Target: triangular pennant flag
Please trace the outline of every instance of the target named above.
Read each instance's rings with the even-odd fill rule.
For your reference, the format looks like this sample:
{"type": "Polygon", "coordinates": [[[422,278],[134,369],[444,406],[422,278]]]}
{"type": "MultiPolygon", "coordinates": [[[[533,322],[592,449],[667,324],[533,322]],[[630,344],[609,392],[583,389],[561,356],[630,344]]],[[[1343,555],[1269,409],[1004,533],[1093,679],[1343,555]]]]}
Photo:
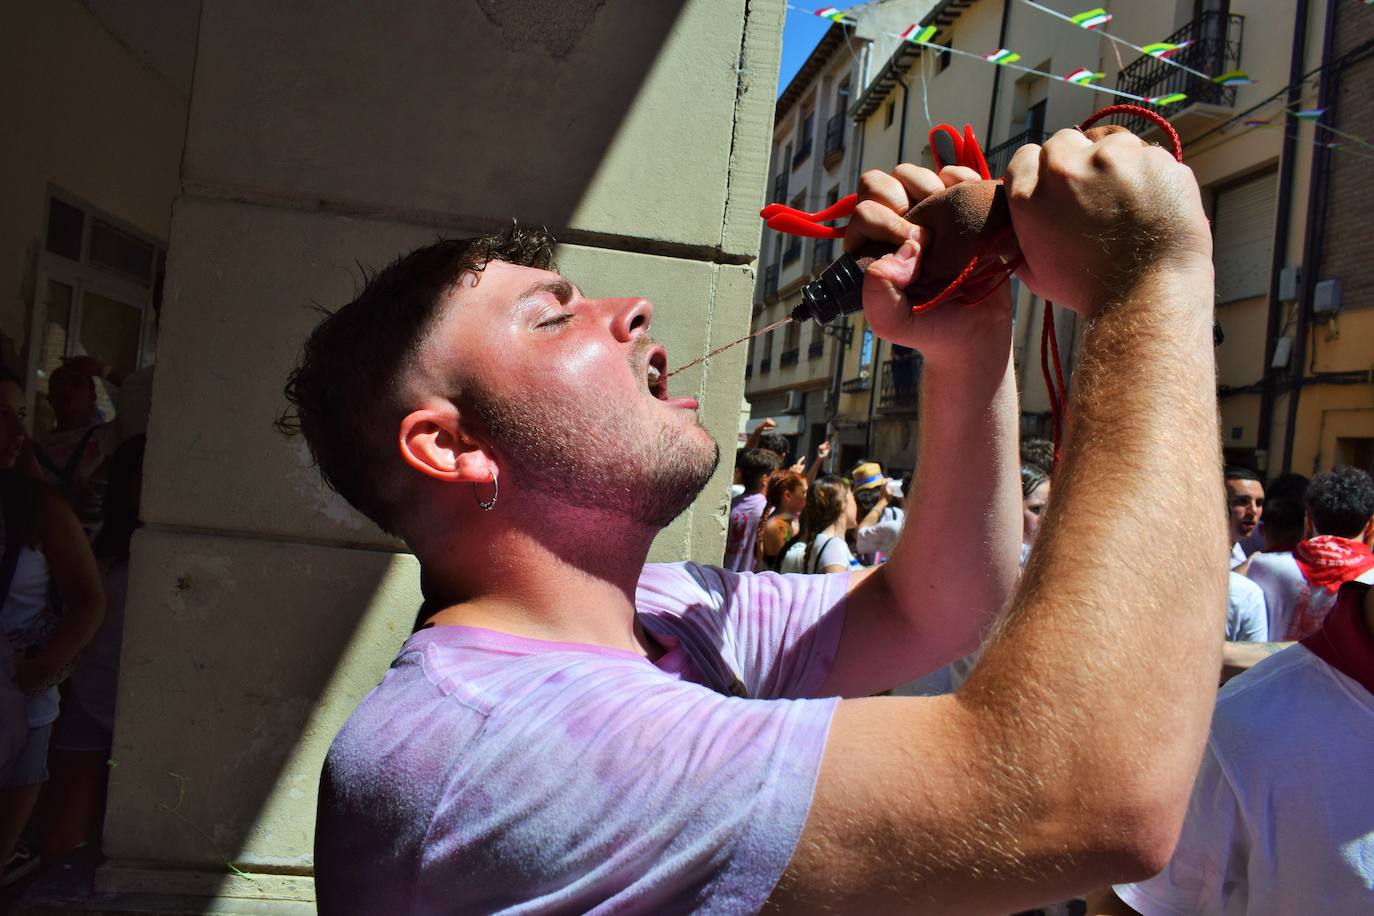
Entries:
{"type": "Polygon", "coordinates": [[[929,43],[933,39],[937,32],[937,27],[933,25],[918,29],[917,24],[912,24],[906,30],[901,33],[901,37],[905,40],[921,44],[929,43]]]}
{"type": "Polygon", "coordinates": [[[1088,85],[1095,81],[1105,77],[1105,73],[1091,71],[1089,69],[1080,67],[1062,78],[1067,82],[1073,83],[1079,85],[1088,85]]]}
{"type": "Polygon", "coordinates": [[[1253,81],[1246,72],[1239,70],[1233,70],[1222,74],[1213,78],[1213,82],[1228,87],[1253,84],[1253,81]]]}
{"type": "Polygon", "coordinates": [[[1166,106],[1175,104],[1185,100],[1189,97],[1184,93],[1175,93],[1156,97],[1151,97],[1144,99],[1147,103],[1159,106],[1166,106]]]}
{"type": "Polygon", "coordinates": [[[1070,18],[1073,23],[1085,29],[1091,29],[1111,21],[1112,16],[1100,7],[1074,15],[1070,18]]]}
{"type": "Polygon", "coordinates": [[[826,7],[815,11],[815,15],[819,17],[828,19],[835,22],[841,22],[843,19],[843,13],[835,7],[826,7]]]}
{"type": "Polygon", "coordinates": [[[1306,120],[1317,120],[1326,112],[1325,108],[1314,109],[1292,112],[1293,116],[1299,119],[1306,120]]]}
{"type": "Polygon", "coordinates": [[[1003,48],[991,54],[983,55],[983,57],[993,63],[1002,64],[1012,63],[1022,58],[1019,54],[1003,48]]]}
{"type": "Polygon", "coordinates": [[[1168,57],[1177,51],[1189,46],[1192,42],[1190,40],[1177,44],[1173,44],[1166,42],[1158,42],[1145,45],[1141,50],[1145,53],[1156,58],[1164,57],[1168,57]]]}

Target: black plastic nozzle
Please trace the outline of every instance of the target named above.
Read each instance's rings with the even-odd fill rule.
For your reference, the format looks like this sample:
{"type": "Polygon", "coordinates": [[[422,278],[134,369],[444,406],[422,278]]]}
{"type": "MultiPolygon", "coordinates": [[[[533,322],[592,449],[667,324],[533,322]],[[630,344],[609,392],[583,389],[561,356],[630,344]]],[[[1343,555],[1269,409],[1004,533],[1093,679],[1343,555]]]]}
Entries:
{"type": "Polygon", "coordinates": [[[850,254],[843,254],[820,274],[816,279],[801,287],[801,303],[791,311],[791,318],[796,321],[807,319],[815,321],[820,324],[827,324],[842,316],[862,310],[862,288],[864,272],[850,254]]]}

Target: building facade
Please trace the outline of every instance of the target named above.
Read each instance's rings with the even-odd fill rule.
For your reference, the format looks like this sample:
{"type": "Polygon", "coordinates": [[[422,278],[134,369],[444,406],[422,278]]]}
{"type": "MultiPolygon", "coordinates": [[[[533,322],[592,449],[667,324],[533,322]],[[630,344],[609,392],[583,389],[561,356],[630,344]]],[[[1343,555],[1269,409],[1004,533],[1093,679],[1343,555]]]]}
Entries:
{"type": "MultiPolygon", "coordinates": [[[[856,190],[863,137],[852,115],[852,106],[867,85],[873,59],[883,58],[900,44],[899,35],[905,24],[930,8],[930,1],[887,0],[847,8],[846,22],[833,24],[776,101],[768,200],[814,213],[856,190]]],[[[750,343],[746,361],[746,393],[751,415],[742,435],[770,416],[791,443],[793,460],[812,455],[820,442],[832,437],[836,392],[834,382],[851,331],[843,326],[824,328],[811,322],[792,322],[758,336],[750,343]]],[[[784,319],[800,302],[800,288],[840,255],[839,241],[804,239],[764,229],[752,325],[756,331],[784,319]]],[[[841,444],[831,465],[844,468],[844,460],[861,452],[841,444]]]]}

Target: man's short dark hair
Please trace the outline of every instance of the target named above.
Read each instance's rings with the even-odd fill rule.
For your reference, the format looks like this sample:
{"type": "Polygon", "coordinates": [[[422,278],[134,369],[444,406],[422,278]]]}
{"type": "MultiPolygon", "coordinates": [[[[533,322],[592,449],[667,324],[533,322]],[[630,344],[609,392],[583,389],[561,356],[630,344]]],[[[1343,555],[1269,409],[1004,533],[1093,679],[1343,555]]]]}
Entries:
{"type": "Polygon", "coordinates": [[[1307,511],[1318,534],[1350,538],[1358,537],[1374,513],[1374,481],[1366,471],[1350,467],[1338,467],[1331,471],[1314,475],[1305,493],[1307,511]]]}
{"type": "Polygon", "coordinates": [[[741,481],[747,493],[753,493],[759,490],[765,478],[780,467],[781,461],[776,452],[761,448],[743,449],[737,454],[736,467],[741,473],[741,481]]]}
{"type": "Polygon", "coordinates": [[[855,491],[854,496],[856,504],[858,517],[861,520],[867,516],[884,494],[884,488],[875,486],[855,491]]]}
{"type": "Polygon", "coordinates": [[[397,509],[406,488],[390,470],[399,466],[396,443],[398,425],[410,406],[398,402],[399,380],[411,366],[436,319],[444,297],[466,272],[481,272],[491,260],[544,269],[552,267],[554,239],[544,230],[511,225],[505,232],[462,239],[443,239],[407,254],[368,279],[359,297],[326,316],[305,340],[299,361],[287,380],[285,394],[291,406],[277,422],[277,428],[288,435],[303,434],[325,482],[387,532],[397,533],[397,509]]]}
{"type": "Polygon", "coordinates": [[[1262,482],[1258,473],[1251,469],[1239,466],[1228,466],[1224,469],[1223,476],[1224,480],[1237,480],[1262,482]]]}
{"type": "Polygon", "coordinates": [[[780,433],[769,432],[763,434],[759,440],[758,447],[772,451],[779,455],[780,460],[785,464],[790,450],[790,444],[786,436],[780,433]]]}

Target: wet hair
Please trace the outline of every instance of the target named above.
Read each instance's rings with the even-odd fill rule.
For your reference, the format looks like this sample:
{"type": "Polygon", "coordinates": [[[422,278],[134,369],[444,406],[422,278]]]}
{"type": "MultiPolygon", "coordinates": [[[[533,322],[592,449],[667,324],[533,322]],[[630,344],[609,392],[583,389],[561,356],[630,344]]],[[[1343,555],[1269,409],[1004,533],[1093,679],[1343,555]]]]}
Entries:
{"type": "Polygon", "coordinates": [[[1248,468],[1237,466],[1227,466],[1224,470],[1223,474],[1224,480],[1237,480],[1262,482],[1257,472],[1248,468]]]}
{"type": "Polygon", "coordinates": [[[1023,500],[1029,499],[1038,487],[1050,479],[1047,469],[1032,463],[1022,463],[1020,469],[1021,487],[1023,500]]]}
{"type": "Polygon", "coordinates": [[[790,443],[785,435],[774,432],[767,432],[760,437],[758,447],[772,451],[778,454],[781,462],[785,464],[790,450],[790,443]]]}
{"type": "Polygon", "coordinates": [[[306,337],[298,363],[286,382],[285,395],[291,405],[275,424],[286,435],[303,434],[325,483],[386,531],[397,534],[401,505],[408,490],[399,473],[395,441],[398,425],[410,406],[400,402],[401,380],[412,370],[425,338],[436,324],[444,298],[465,273],[482,271],[491,260],[542,269],[552,269],[554,240],[544,229],[529,229],[513,224],[502,233],[437,242],[407,254],[369,278],[358,297],[330,314],[306,337]]]}
{"type": "Polygon", "coordinates": [[[1302,499],[1291,495],[1282,495],[1266,499],[1262,521],[1261,533],[1265,551],[1289,550],[1303,539],[1304,521],[1306,510],[1302,499]]]}
{"type": "Polygon", "coordinates": [[[779,468],[781,460],[775,452],[761,448],[740,450],[736,458],[736,468],[741,472],[741,482],[745,488],[745,493],[754,493],[759,490],[768,476],[779,468]]]}
{"type": "Polygon", "coordinates": [[[1045,471],[1047,475],[1053,470],[1053,459],[1054,447],[1051,441],[1040,438],[1023,439],[1020,445],[1020,460],[1022,465],[1033,464],[1045,471]]]}
{"type": "Polygon", "coordinates": [[[146,442],[146,435],[138,435],[122,443],[111,457],[107,466],[107,485],[103,508],[103,524],[92,545],[95,556],[100,559],[128,559],[133,532],[142,524],[138,518],[138,492],[136,487],[142,476],[146,442]]]}
{"type": "Polygon", "coordinates": [[[1338,467],[1331,471],[1314,475],[1307,489],[1305,498],[1307,511],[1318,534],[1350,538],[1358,537],[1374,513],[1374,481],[1366,471],[1351,467],[1338,467]]]}
{"type": "Polygon", "coordinates": [[[847,480],[828,474],[812,483],[808,491],[806,504],[800,519],[800,527],[797,539],[806,543],[803,568],[810,568],[816,535],[833,524],[844,514],[850,489],[847,480]]]}
{"type": "Polygon", "coordinates": [[[1310,482],[1309,478],[1301,474],[1290,472],[1275,477],[1265,488],[1267,498],[1266,507],[1266,521],[1274,499],[1288,498],[1301,505],[1304,499],[1307,488],[1310,482]]]}

